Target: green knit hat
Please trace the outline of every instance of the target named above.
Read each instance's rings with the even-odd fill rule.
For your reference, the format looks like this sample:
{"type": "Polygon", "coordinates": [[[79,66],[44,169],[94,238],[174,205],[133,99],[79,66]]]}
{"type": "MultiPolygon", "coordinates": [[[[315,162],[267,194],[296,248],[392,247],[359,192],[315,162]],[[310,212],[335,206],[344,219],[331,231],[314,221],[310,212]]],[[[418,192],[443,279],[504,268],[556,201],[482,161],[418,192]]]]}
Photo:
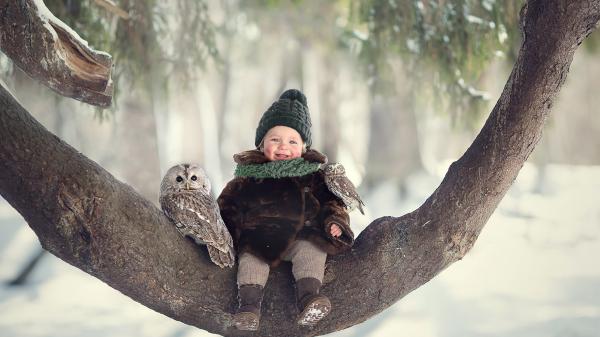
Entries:
{"type": "Polygon", "coordinates": [[[275,101],[263,115],[256,130],[255,145],[257,148],[268,131],[277,125],[286,126],[295,129],[301,136],[308,149],[311,145],[311,122],[305,95],[297,89],[289,89],[284,92],[277,101],[275,101]]]}

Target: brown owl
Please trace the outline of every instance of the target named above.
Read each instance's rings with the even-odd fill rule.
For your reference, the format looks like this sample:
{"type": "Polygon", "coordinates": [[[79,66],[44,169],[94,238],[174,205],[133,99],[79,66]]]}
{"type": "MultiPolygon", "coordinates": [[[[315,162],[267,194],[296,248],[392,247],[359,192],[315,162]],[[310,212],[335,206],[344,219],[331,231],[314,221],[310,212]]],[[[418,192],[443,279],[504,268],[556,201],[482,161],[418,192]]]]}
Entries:
{"type": "Polygon", "coordinates": [[[211,259],[215,264],[221,267],[232,267],[235,262],[235,253],[231,236],[222,220],[217,203],[210,195],[210,183],[203,169],[198,164],[180,164],[169,169],[162,180],[159,200],[163,211],[167,217],[171,219],[180,233],[191,238],[199,245],[206,245],[211,259]]]}
{"type": "Polygon", "coordinates": [[[362,207],[364,204],[357,192],[355,187],[351,181],[346,176],[344,167],[338,163],[333,163],[329,164],[325,164],[322,168],[325,174],[325,182],[329,190],[340,199],[342,200],[346,208],[350,212],[357,208],[358,208],[364,216],[364,211],[362,207]]]}

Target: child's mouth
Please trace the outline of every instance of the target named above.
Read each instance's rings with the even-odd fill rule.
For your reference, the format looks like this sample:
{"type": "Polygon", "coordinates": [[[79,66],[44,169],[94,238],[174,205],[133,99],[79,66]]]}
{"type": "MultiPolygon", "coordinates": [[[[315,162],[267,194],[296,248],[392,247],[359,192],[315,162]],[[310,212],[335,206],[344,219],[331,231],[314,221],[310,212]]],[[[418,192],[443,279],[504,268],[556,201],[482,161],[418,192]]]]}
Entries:
{"type": "Polygon", "coordinates": [[[275,158],[280,160],[284,160],[288,158],[289,156],[285,154],[275,154],[275,158]]]}

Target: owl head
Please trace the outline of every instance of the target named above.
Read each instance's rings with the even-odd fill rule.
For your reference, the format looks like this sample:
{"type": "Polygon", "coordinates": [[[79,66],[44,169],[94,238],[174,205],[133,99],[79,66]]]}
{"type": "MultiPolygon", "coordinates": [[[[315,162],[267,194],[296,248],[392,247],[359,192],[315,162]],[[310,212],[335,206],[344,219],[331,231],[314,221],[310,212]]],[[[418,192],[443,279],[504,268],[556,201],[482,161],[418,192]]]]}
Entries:
{"type": "Polygon", "coordinates": [[[328,175],[345,175],[345,169],[342,164],[338,163],[329,163],[331,164],[326,164],[324,167],[325,174],[328,175]]]}
{"type": "Polygon", "coordinates": [[[184,191],[197,191],[209,195],[211,187],[210,182],[203,169],[197,164],[182,164],[176,165],[170,168],[165,175],[161,183],[161,195],[162,195],[184,191]]]}

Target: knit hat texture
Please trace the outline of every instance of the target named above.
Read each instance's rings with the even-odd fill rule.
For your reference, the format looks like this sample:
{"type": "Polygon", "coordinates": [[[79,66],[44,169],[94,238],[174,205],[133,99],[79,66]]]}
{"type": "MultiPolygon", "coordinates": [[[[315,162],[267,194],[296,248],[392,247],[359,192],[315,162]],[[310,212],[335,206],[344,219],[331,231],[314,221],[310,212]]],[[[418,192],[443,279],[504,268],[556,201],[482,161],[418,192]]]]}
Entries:
{"type": "Polygon", "coordinates": [[[277,101],[275,101],[263,115],[256,130],[255,145],[258,147],[266,134],[270,129],[278,125],[285,126],[295,129],[300,135],[307,148],[311,147],[311,122],[306,98],[304,94],[298,90],[294,89],[289,89],[284,92],[277,101]]]}

